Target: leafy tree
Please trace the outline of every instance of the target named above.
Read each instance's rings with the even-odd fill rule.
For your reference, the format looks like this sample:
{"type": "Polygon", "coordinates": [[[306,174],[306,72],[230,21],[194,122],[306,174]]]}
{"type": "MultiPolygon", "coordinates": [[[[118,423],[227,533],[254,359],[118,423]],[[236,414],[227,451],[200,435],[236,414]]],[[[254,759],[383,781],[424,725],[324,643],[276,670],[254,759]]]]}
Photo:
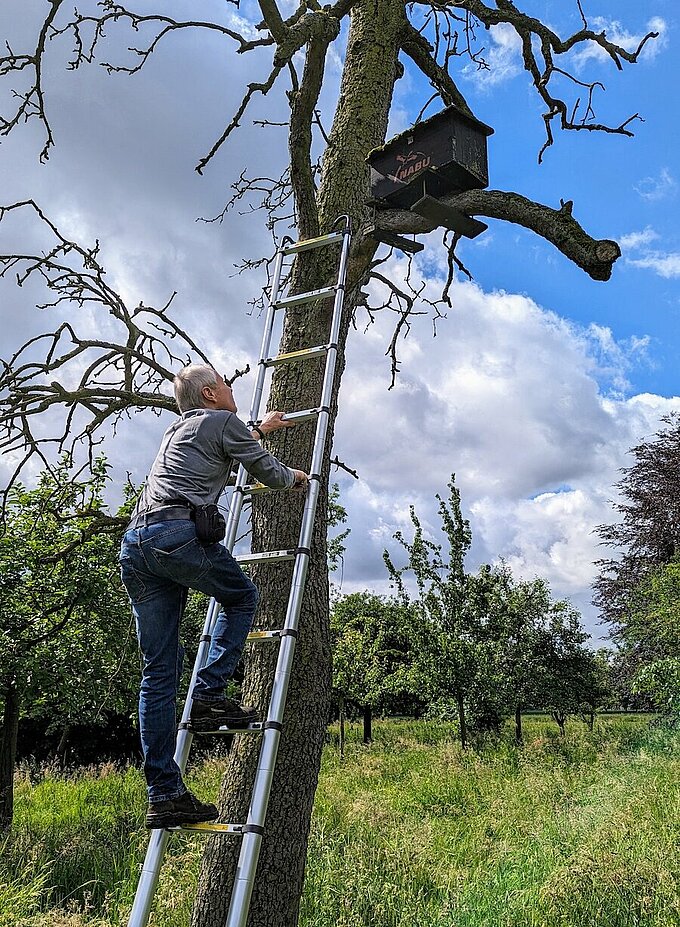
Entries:
{"type": "Polygon", "coordinates": [[[414,646],[416,637],[413,611],[400,600],[386,598],[366,592],[348,595],[335,602],[331,615],[331,626],[333,645],[334,687],[341,697],[361,708],[364,716],[364,743],[372,740],[371,715],[373,711],[392,712],[422,704],[415,666],[414,646]]]}
{"type": "MultiPolygon", "coordinates": [[[[396,373],[398,336],[407,325],[417,297],[377,273],[379,239],[385,232],[420,233],[432,230],[432,222],[409,211],[368,206],[367,153],[384,142],[396,82],[406,69],[429,80],[436,98],[468,115],[472,112],[457,83],[465,64],[490,67],[483,57],[484,30],[500,25],[522,42],[524,67],[542,108],[546,137],[539,156],[553,143],[555,126],[584,135],[599,131],[631,136],[632,116],[611,127],[593,119],[593,95],[601,85],[580,71],[576,82],[563,82],[570,52],[594,48],[619,68],[636,62],[644,45],[656,35],[649,32],[634,51],[627,51],[590,26],[578,0],[574,2],[575,32],[563,37],[512,0],[452,0],[411,5],[403,0],[339,0],[327,7],[303,3],[285,20],[275,0],[259,0],[256,17],[247,9],[244,35],[232,18],[178,20],[160,3],[138,13],[117,2],[89,3],[75,11],[63,0],[52,0],[34,40],[24,52],[12,41],[0,57],[0,78],[12,82],[14,106],[0,118],[0,133],[6,135],[34,118],[44,130],[43,159],[55,143],[49,112],[51,101],[44,62],[49,39],[68,35],[74,40],[70,68],[100,62],[111,72],[133,73],[150,66],[155,51],[169,37],[197,33],[220,39],[261,62],[262,80],[250,82],[235,116],[196,165],[199,172],[207,170],[258,95],[275,94],[287,79],[289,165],[282,181],[273,180],[264,193],[264,204],[282,206],[270,223],[294,213],[300,238],[311,238],[330,228],[338,214],[347,214],[358,232],[350,259],[347,312],[339,340],[340,370],[354,309],[371,274],[378,274],[391,292],[386,306],[396,312],[397,327],[388,349],[396,373]],[[342,79],[332,126],[327,134],[317,114],[327,58],[337,37],[348,22],[342,79]],[[558,89],[573,86],[578,99],[585,83],[590,98],[587,108],[558,89]],[[130,36],[122,52],[114,42],[127,28],[130,36]]],[[[20,462],[41,451],[47,409],[53,424],[62,408],[67,422],[55,424],[57,438],[97,440],[98,432],[134,408],[173,408],[163,388],[182,354],[205,358],[200,346],[171,321],[167,310],[140,305],[132,311],[106,281],[97,246],[86,248],[66,239],[32,201],[10,204],[0,215],[3,221],[16,210],[31,210],[54,237],[54,247],[44,253],[0,255],[1,272],[40,276],[50,291],[49,303],[71,301],[107,313],[120,330],[120,339],[99,343],[73,325],[48,332],[38,344],[45,348],[44,364],[32,365],[23,345],[11,359],[0,385],[6,390],[1,419],[6,447],[19,452],[20,462]]],[[[322,488],[304,611],[305,619],[291,691],[290,714],[296,718],[282,740],[261,863],[266,874],[252,898],[251,927],[293,927],[297,920],[312,803],[317,780],[331,688],[325,520],[329,462],[321,474],[322,488]]],[[[548,241],[595,280],[607,280],[621,251],[615,241],[593,239],[574,218],[571,201],[552,208],[512,191],[475,190],[452,194],[445,201],[465,213],[523,225],[548,241]]],[[[217,841],[207,845],[193,927],[216,927],[224,922],[228,900],[221,887],[234,876],[238,849],[234,841],[217,841]]],[[[283,508],[266,496],[254,501],[254,550],[295,546],[301,500],[283,508]]],[[[222,810],[230,821],[243,818],[257,750],[251,738],[242,738],[235,745],[221,795],[222,810]]],[[[280,349],[282,353],[328,340],[329,307],[309,305],[287,312],[280,349]]],[[[272,407],[312,408],[318,400],[319,372],[314,364],[298,373],[284,367],[274,370],[272,407]]],[[[316,289],[332,275],[325,255],[305,251],[296,262],[291,278],[291,293],[316,289]]],[[[263,620],[275,628],[285,607],[284,570],[273,575],[258,571],[263,620]]],[[[272,655],[261,648],[250,660],[244,695],[256,703],[264,702],[273,670],[272,655]]],[[[295,429],[272,438],[272,450],[286,460],[309,460],[312,439],[308,429],[295,429]]],[[[244,176],[236,184],[233,202],[255,196],[263,181],[244,176]]],[[[457,260],[455,235],[448,251],[451,273],[457,260]]],[[[413,108],[429,102],[419,94],[413,108]]],[[[332,405],[329,436],[337,409],[332,405]]]]}
{"type": "Polygon", "coordinates": [[[620,517],[617,523],[600,526],[599,531],[605,544],[619,549],[619,558],[602,561],[600,574],[595,584],[595,601],[601,608],[606,621],[612,625],[612,636],[620,648],[616,665],[616,675],[626,701],[648,698],[660,711],[676,713],[680,692],[677,688],[677,661],[680,657],[680,498],[678,491],[680,466],[680,418],[675,414],[665,419],[665,426],[654,437],[632,449],[634,463],[625,470],[617,486],[622,500],[614,506],[620,517]]]}
{"type": "Polygon", "coordinates": [[[48,717],[54,727],[65,727],[77,721],[103,722],[103,710],[129,711],[134,703],[137,684],[138,664],[128,602],[118,580],[117,550],[120,534],[119,519],[111,519],[111,530],[87,538],[93,515],[105,518],[103,495],[108,469],[102,457],[95,462],[92,476],[83,482],[74,476],[67,458],[53,471],[44,472],[33,491],[15,483],[9,494],[0,544],[0,693],[4,706],[0,771],[0,821],[5,828],[11,823],[13,804],[12,776],[14,769],[17,729],[20,717],[48,717]]]}
{"type": "Polygon", "coordinates": [[[622,470],[623,478],[616,484],[621,500],[612,506],[619,517],[615,523],[599,526],[598,530],[604,544],[616,550],[619,557],[601,560],[600,573],[595,584],[595,602],[601,609],[605,620],[612,625],[614,639],[630,642],[637,634],[640,660],[646,659],[644,649],[648,647],[653,654],[656,645],[641,629],[635,615],[640,584],[658,567],[670,562],[680,551],[680,495],[678,491],[678,474],[680,470],[680,418],[675,415],[665,419],[666,426],[653,437],[630,450],[635,460],[631,466],[622,470]]]}
{"type": "Polygon", "coordinates": [[[550,607],[550,598],[547,586],[542,580],[515,582],[508,567],[502,564],[496,571],[496,586],[493,607],[486,631],[494,650],[493,662],[503,702],[515,720],[515,739],[518,744],[523,743],[522,714],[526,709],[542,705],[545,699],[548,673],[547,660],[549,637],[545,626],[550,607]]]}
{"type": "Polygon", "coordinates": [[[580,712],[583,705],[599,698],[594,679],[591,653],[583,645],[588,636],[583,629],[578,612],[567,601],[554,601],[545,580],[515,581],[506,563],[495,567],[482,567],[475,579],[482,631],[487,648],[485,685],[480,688],[481,706],[494,720],[514,714],[516,744],[523,743],[522,713],[529,708],[547,708],[563,733],[567,714],[580,712]]]}
{"type": "Polygon", "coordinates": [[[480,672],[482,648],[478,615],[469,603],[469,581],[464,568],[464,560],[472,540],[469,522],[462,517],[459,492],[453,475],[449,484],[449,498],[445,500],[437,494],[441,523],[447,546],[446,557],[442,552],[442,546],[427,539],[414,508],[410,510],[414,531],[413,541],[407,542],[400,531],[394,535],[408,555],[408,563],[398,570],[387,553],[383,553],[386,566],[403,602],[421,614],[421,638],[418,654],[423,685],[431,700],[449,699],[455,701],[460,729],[461,745],[467,746],[466,702],[480,672]],[[404,582],[405,572],[412,572],[417,585],[418,597],[412,602],[404,582]]]}
{"type": "MultiPolygon", "coordinates": [[[[568,715],[580,713],[586,694],[586,678],[590,668],[589,653],[583,645],[589,636],[583,629],[579,613],[567,601],[559,601],[550,604],[547,626],[548,649],[546,657],[547,670],[546,677],[546,692],[547,704],[562,736],[565,734],[565,726],[568,715]]],[[[591,689],[590,696],[595,695],[591,689]]]]}
{"type": "Polygon", "coordinates": [[[615,699],[612,670],[613,652],[608,649],[602,648],[596,651],[584,650],[582,664],[578,681],[579,699],[579,712],[592,732],[596,713],[600,708],[611,708],[615,699]]]}
{"type": "Polygon", "coordinates": [[[680,715],[680,559],[675,557],[670,562],[656,568],[641,583],[633,596],[627,623],[620,631],[627,663],[636,669],[632,684],[632,692],[650,697],[655,707],[664,714],[677,719],[680,715]]]}

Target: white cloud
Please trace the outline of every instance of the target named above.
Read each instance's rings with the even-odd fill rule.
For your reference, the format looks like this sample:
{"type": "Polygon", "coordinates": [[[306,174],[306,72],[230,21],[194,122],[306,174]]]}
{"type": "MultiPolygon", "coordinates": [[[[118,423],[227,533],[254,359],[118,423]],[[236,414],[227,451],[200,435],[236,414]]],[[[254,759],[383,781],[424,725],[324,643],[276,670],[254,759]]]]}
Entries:
{"type": "MultiPolygon", "coordinates": [[[[635,52],[644,36],[650,32],[659,32],[658,38],[648,40],[641,53],[640,60],[653,60],[667,45],[667,23],[663,18],[655,16],[648,21],[645,30],[638,33],[629,32],[618,20],[609,20],[602,17],[595,17],[590,20],[589,25],[594,32],[599,33],[604,31],[608,40],[630,52],[635,52]]],[[[601,61],[611,61],[610,57],[604,49],[593,41],[583,46],[578,46],[573,55],[573,62],[580,67],[593,59],[601,61]]]]}
{"type": "Polygon", "coordinates": [[[676,195],[678,183],[667,168],[663,168],[657,177],[649,176],[641,180],[634,188],[637,193],[644,199],[651,202],[658,202],[676,195]]]}
{"type": "Polygon", "coordinates": [[[667,279],[680,278],[680,252],[664,252],[648,248],[647,246],[658,240],[661,236],[649,226],[642,231],[630,233],[619,238],[619,243],[624,251],[635,252],[642,252],[636,257],[626,257],[626,263],[631,266],[652,270],[662,277],[667,279]]]}
{"type": "Polygon", "coordinates": [[[628,263],[637,267],[654,270],[660,276],[667,279],[672,279],[680,277],[680,252],[671,252],[667,253],[659,252],[650,252],[646,256],[636,259],[629,259],[628,263]]]}
{"type": "Polygon", "coordinates": [[[480,54],[490,69],[481,69],[473,62],[468,63],[463,70],[463,75],[468,79],[479,83],[480,88],[489,89],[516,76],[522,72],[523,68],[521,53],[521,40],[514,28],[510,24],[502,23],[490,28],[486,34],[490,37],[491,45],[480,54]]]}
{"type": "MultiPolygon", "coordinates": [[[[618,342],[606,326],[576,327],[522,295],[499,292],[486,293],[472,283],[455,283],[452,293],[454,307],[433,341],[425,323],[410,332],[397,386],[388,393],[389,363],[383,356],[392,320],[384,317],[364,335],[355,334],[340,398],[340,414],[334,451],[361,474],[361,485],[342,478],[344,504],[349,508],[352,534],[346,560],[344,592],[368,586],[379,591],[387,589],[381,556],[384,546],[393,550],[396,560],[404,561],[391,537],[396,529],[410,535],[408,503],[414,504],[428,533],[436,536],[438,522],[434,492],[445,494],[450,473],[455,472],[474,538],[469,568],[504,557],[519,576],[547,578],[556,595],[568,596],[587,608],[599,550],[594,527],[613,518],[609,502],[629,448],[655,431],[663,414],[680,407],[680,400],[650,395],[626,396],[626,378],[631,366],[645,357],[646,335],[618,342]]],[[[396,261],[389,274],[398,280],[403,268],[396,261]]],[[[435,280],[429,281],[427,296],[435,296],[435,280]]]]}
{"type": "Polygon", "coordinates": [[[633,232],[623,235],[618,238],[618,242],[623,250],[635,250],[647,245],[656,240],[661,236],[649,226],[643,230],[638,232],[633,232]]]}

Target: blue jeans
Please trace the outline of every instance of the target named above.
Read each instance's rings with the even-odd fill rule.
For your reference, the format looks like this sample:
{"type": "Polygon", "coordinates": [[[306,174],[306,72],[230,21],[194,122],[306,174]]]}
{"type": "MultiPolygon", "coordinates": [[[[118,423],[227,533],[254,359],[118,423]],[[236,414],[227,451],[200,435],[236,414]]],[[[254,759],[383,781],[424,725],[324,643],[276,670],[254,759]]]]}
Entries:
{"type": "Polygon", "coordinates": [[[257,589],[222,544],[202,545],[197,541],[194,522],[178,519],[138,527],[127,531],[122,541],[120,559],[122,579],[131,600],[143,662],[139,707],[140,730],[149,801],[161,801],[180,797],[186,790],[179,768],[174,760],[177,686],[182,666],[183,649],[179,639],[179,628],[189,589],[195,589],[215,598],[221,607],[213,632],[206,665],[199,671],[192,695],[194,700],[217,701],[224,697],[224,687],[237,665],[253,620],[258,600],[257,589]]]}

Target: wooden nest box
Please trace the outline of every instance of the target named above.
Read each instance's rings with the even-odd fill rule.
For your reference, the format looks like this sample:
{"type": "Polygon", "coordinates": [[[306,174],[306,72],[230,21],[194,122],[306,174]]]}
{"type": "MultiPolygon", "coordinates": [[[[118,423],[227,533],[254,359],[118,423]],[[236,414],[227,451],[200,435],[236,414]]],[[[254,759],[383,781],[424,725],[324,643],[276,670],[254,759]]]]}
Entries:
{"type": "Polygon", "coordinates": [[[372,202],[379,207],[411,210],[435,223],[472,238],[488,228],[485,224],[440,201],[443,196],[488,186],[487,137],[493,133],[493,129],[452,105],[398,135],[370,153],[367,159],[370,167],[372,202]]]}

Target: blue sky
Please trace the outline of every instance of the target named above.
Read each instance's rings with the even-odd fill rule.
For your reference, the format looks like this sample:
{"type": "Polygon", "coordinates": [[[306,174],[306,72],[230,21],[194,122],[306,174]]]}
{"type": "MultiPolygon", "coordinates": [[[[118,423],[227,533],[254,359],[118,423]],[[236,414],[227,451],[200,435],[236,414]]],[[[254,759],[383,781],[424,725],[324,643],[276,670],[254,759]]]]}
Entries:
{"type": "MultiPolygon", "coordinates": [[[[631,123],[635,137],[579,132],[556,132],[556,140],[539,166],[536,155],[544,140],[542,106],[524,71],[511,67],[509,76],[491,85],[462,83],[477,115],[496,129],[489,143],[491,187],[520,191],[539,201],[556,205],[559,198],[575,200],[574,214],[594,237],[624,238],[623,253],[608,284],[596,283],[555,253],[552,246],[527,232],[497,222],[493,225],[494,248],[486,246],[484,255],[473,259],[476,279],[484,287],[527,293],[565,318],[586,325],[593,321],[610,328],[617,339],[649,336],[648,362],[639,362],[629,374],[632,389],[669,395],[678,391],[676,368],[679,345],[680,225],[677,218],[680,201],[680,106],[677,47],[678,6],[670,0],[641,4],[627,0],[584,4],[585,13],[602,13],[612,35],[611,22],[621,24],[621,30],[638,37],[653,27],[656,16],[664,21],[664,31],[636,65],[625,65],[619,73],[609,59],[591,59],[573,73],[585,80],[602,80],[607,90],[595,91],[596,116],[615,125],[637,112],[644,120],[631,123]],[[635,247],[625,244],[628,235],[647,231],[648,242],[635,247]],[[649,267],[635,266],[634,261],[650,261],[649,267]]],[[[579,19],[573,4],[531,3],[531,11],[565,32],[578,27],[579,19]]]]}
{"type": "MultiPolygon", "coordinates": [[[[342,577],[342,590],[389,591],[381,553],[396,530],[409,530],[408,507],[414,503],[428,532],[437,537],[436,495],[455,470],[474,537],[468,568],[503,557],[519,577],[541,576],[582,610],[593,633],[600,633],[590,601],[595,559],[602,555],[593,527],[612,518],[613,485],[631,447],[657,430],[661,417],[680,406],[677,370],[680,279],[678,124],[679,16],[676,0],[581,0],[592,25],[629,46],[654,23],[663,33],[638,64],[618,72],[610,61],[582,55],[573,63],[580,80],[601,80],[607,89],[594,97],[598,117],[616,125],[638,111],[634,138],[560,131],[539,167],[536,157],[544,139],[542,105],[520,65],[517,46],[507,29],[495,29],[485,36],[491,70],[480,76],[454,62],[454,74],[477,116],[496,130],[489,142],[490,184],[558,207],[560,198],[574,200],[574,215],[592,236],[620,240],[623,252],[608,283],[594,282],[538,236],[506,223],[489,221],[489,231],[459,251],[475,280],[456,279],[452,307],[433,341],[429,319],[418,320],[401,346],[402,372],[392,391],[386,350],[392,322],[382,315],[371,329],[351,335],[333,452],[359,471],[360,481],[337,474],[351,529],[342,577]]],[[[175,290],[174,313],[227,371],[256,361],[262,324],[247,308],[265,281],[259,272],[233,277],[234,263],[273,250],[261,213],[231,212],[220,226],[195,222],[220,212],[243,165],[272,177],[286,165],[283,130],[262,130],[247,120],[200,178],[193,169],[234,113],[246,83],[267,75],[272,51],[237,57],[223,38],[184,34],[167,39],[138,76],[109,75],[96,64],[68,72],[70,41],[51,42],[45,64],[46,99],[57,143],[46,166],[38,163],[43,137],[37,122],[22,126],[0,145],[0,203],[32,196],[68,233],[86,243],[99,239],[111,280],[130,304],[162,305],[175,290]]],[[[142,423],[138,417],[106,444],[118,488],[127,470],[140,481],[150,466],[166,418],[142,423]]],[[[33,308],[41,294],[0,282],[0,356],[4,357],[51,320],[33,308]]],[[[17,51],[28,43],[47,7],[45,0],[5,0],[0,10],[0,30],[17,51]]],[[[408,126],[431,91],[410,67],[396,88],[391,127],[396,132],[408,126]]],[[[543,18],[563,36],[580,27],[576,1],[518,0],[518,6],[543,18]]],[[[439,233],[432,233],[415,265],[432,299],[440,294],[446,266],[439,233]]],[[[248,29],[259,17],[255,3],[245,0],[239,12],[221,0],[205,0],[201,14],[248,29]]],[[[345,35],[329,60],[321,107],[327,126],[335,107],[345,35]]],[[[280,118],[286,105],[282,89],[256,102],[250,118],[280,118]]],[[[114,27],[108,30],[106,57],[125,61],[130,38],[114,27]]],[[[0,227],[1,247],[35,235],[29,227],[0,227]]],[[[107,320],[80,312],[78,323],[93,331],[107,330],[107,320]]],[[[162,9],[187,17],[194,6],[186,0],[167,0],[162,9]]],[[[388,271],[398,283],[407,271],[402,257],[394,256],[388,271]]],[[[252,382],[237,386],[241,409],[247,409],[252,382]]],[[[0,90],[0,112],[6,112],[12,100],[0,90]]]]}

